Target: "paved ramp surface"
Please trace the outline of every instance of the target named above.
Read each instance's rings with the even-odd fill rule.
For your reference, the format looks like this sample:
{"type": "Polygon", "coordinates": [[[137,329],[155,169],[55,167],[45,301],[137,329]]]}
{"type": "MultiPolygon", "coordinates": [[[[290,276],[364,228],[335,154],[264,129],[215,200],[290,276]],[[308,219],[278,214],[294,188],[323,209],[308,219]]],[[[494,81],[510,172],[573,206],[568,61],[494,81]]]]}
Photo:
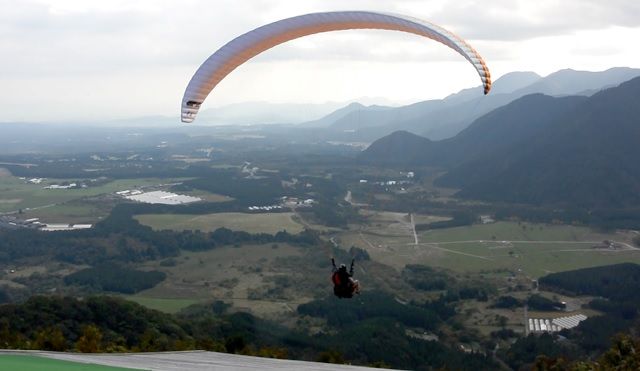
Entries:
{"type": "Polygon", "coordinates": [[[89,354],[54,352],[26,351],[22,353],[41,356],[61,360],[146,370],[163,371],[175,371],[192,370],[196,371],[207,370],[236,370],[240,371],[257,370],[278,370],[325,371],[336,370],[353,371],[380,370],[373,368],[289,360],[282,360],[203,351],[169,352],[113,354],[89,354]]]}

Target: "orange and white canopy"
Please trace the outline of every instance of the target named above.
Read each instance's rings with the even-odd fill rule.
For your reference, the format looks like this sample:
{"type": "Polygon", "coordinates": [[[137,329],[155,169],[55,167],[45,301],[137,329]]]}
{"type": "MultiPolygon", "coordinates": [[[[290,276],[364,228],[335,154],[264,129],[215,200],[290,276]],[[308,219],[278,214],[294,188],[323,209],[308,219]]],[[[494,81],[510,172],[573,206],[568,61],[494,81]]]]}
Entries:
{"type": "Polygon", "coordinates": [[[182,102],[181,118],[183,122],[193,122],[201,105],[215,86],[237,67],[258,54],[275,46],[300,37],[323,32],[354,29],[379,29],[399,31],[420,35],[439,42],[453,49],[469,61],[476,69],[481,79],[486,95],[491,88],[491,79],[489,71],[482,57],[467,43],[461,38],[441,27],[431,23],[407,16],[369,11],[340,11],[334,12],[313,13],[280,20],[260,27],[246,33],[230,41],[215,52],[199,67],[186,88],[182,102]]]}

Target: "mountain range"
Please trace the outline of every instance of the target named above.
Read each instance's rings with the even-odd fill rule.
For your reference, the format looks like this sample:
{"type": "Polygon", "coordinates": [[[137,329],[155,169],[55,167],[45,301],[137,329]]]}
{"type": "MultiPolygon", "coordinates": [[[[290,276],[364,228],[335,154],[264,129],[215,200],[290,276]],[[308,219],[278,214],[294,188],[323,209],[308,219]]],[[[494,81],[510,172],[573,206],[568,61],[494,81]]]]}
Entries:
{"type": "Polygon", "coordinates": [[[574,96],[556,97],[540,94],[530,94],[494,110],[479,118],[453,138],[435,141],[404,131],[396,132],[373,143],[361,156],[362,161],[403,165],[436,166],[447,170],[446,174],[436,180],[437,184],[461,189],[458,196],[477,199],[535,204],[553,204],[586,207],[626,207],[640,204],[640,145],[640,78],[634,78],[615,87],[600,91],[590,96],[574,96]]]}
{"type": "Polygon", "coordinates": [[[598,72],[580,71],[566,69],[555,72],[545,77],[541,77],[533,72],[514,72],[506,74],[495,81],[491,93],[484,97],[481,87],[464,90],[440,100],[430,100],[396,108],[376,106],[349,106],[311,123],[300,124],[302,126],[325,127],[328,132],[323,134],[333,140],[372,141],[398,130],[405,130],[435,140],[445,139],[455,135],[471,124],[474,120],[495,109],[526,95],[537,93],[553,96],[580,95],[589,96],[603,89],[614,86],[640,75],[640,69],[617,67],[598,72]]]}

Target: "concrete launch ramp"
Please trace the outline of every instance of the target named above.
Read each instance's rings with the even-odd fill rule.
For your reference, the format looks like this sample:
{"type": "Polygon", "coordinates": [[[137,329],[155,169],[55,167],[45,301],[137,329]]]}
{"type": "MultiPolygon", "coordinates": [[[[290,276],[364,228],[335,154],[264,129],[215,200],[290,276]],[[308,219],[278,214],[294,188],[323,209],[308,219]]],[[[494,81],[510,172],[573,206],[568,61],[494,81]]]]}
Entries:
{"type": "MultiPolygon", "coordinates": [[[[320,363],[291,360],[283,360],[204,351],[167,352],[147,353],[91,354],[55,352],[29,351],[13,351],[9,354],[25,354],[61,360],[135,369],[161,371],[176,371],[191,370],[195,371],[208,370],[235,370],[239,371],[262,370],[281,370],[320,371],[339,370],[351,371],[379,370],[374,368],[320,363]]],[[[6,354],[10,352],[1,352],[6,354]]]]}

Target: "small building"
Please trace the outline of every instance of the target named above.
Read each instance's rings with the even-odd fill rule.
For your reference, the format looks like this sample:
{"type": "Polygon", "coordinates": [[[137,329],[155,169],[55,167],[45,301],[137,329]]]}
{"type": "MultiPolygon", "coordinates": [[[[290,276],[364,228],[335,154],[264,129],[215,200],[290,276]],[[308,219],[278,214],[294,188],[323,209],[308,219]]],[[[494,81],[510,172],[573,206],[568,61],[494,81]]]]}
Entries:
{"type": "Polygon", "coordinates": [[[495,220],[489,215],[480,215],[480,219],[482,224],[490,224],[495,222],[495,220]]]}
{"type": "Polygon", "coordinates": [[[53,232],[58,231],[67,231],[72,230],[87,229],[92,228],[92,224],[72,224],[54,223],[50,223],[52,224],[47,224],[43,227],[40,229],[43,231],[53,232]]]}
{"type": "Polygon", "coordinates": [[[75,183],[71,183],[67,185],[62,185],[54,184],[47,186],[44,187],[44,189],[68,189],[76,187],[78,185],[75,183]]]}
{"type": "Polygon", "coordinates": [[[576,315],[556,318],[554,319],[533,319],[529,318],[528,323],[528,328],[529,332],[558,332],[564,329],[569,329],[578,326],[579,323],[588,318],[582,314],[578,314],[576,315]]]}
{"type": "Polygon", "coordinates": [[[92,224],[73,224],[72,227],[74,229],[87,229],[92,228],[92,224]]]}
{"type": "Polygon", "coordinates": [[[144,203],[154,204],[158,204],[177,205],[190,203],[194,202],[201,201],[201,198],[186,195],[182,195],[169,192],[161,191],[155,191],[144,193],[140,191],[132,191],[129,195],[123,196],[127,199],[144,203]]]}

